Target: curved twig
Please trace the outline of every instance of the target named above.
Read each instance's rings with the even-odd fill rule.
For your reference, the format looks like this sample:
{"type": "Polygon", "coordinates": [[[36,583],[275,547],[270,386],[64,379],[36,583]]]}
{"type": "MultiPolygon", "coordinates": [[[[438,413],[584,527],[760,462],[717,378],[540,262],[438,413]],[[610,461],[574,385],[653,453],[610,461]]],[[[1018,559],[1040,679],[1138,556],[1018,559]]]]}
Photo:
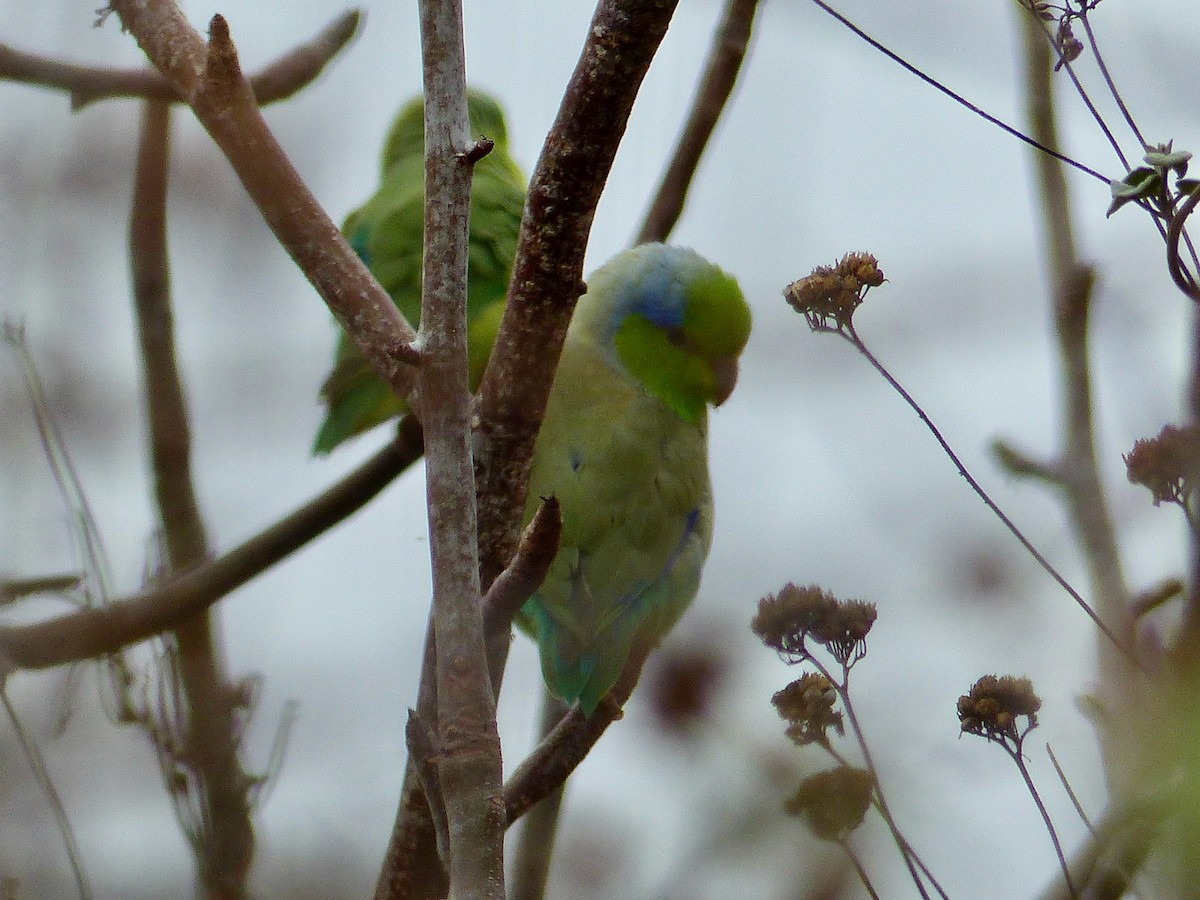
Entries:
{"type": "Polygon", "coordinates": [[[0,628],[0,657],[18,669],[40,669],[108,654],[173,627],[182,619],[204,609],[365,505],[421,455],[420,429],[410,417],[396,439],[351,474],[296,511],[224,555],[177,576],[166,583],[101,608],[84,609],[32,625],[0,628]]]}
{"type": "MultiPolygon", "coordinates": [[[[68,91],[72,111],[77,111],[92,103],[107,99],[132,97],[178,103],[184,99],[163,75],[152,69],[114,69],[77,65],[24,52],[0,42],[0,79],[16,81],[68,91]]],[[[260,106],[286,99],[312,82],[356,34],[361,20],[361,12],[351,9],[325,27],[313,40],[298,46],[249,79],[256,100],[260,106]]]]}

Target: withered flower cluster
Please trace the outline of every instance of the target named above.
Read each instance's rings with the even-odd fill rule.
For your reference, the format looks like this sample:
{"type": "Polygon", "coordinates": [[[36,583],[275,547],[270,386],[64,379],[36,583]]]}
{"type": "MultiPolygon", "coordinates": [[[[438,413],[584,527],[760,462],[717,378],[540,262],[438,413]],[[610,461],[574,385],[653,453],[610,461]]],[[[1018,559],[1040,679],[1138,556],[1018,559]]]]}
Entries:
{"type": "Polygon", "coordinates": [[[836,688],[827,677],[817,673],[807,673],[773,695],[772,702],[781,716],[789,723],[785,733],[797,744],[803,746],[814,743],[828,747],[829,743],[827,732],[831,726],[839,736],[844,734],[843,714],[833,708],[837,700],[836,688]]]}
{"type": "Polygon", "coordinates": [[[786,801],[785,808],[790,814],[803,818],[816,836],[824,840],[840,842],[861,824],[872,799],[874,780],[870,772],[863,769],[843,766],[814,774],[803,781],[793,796],[786,801]]]}
{"type": "Polygon", "coordinates": [[[823,647],[843,666],[848,668],[865,654],[865,640],[876,618],[875,604],[857,600],[842,601],[814,585],[802,587],[789,583],[777,594],[762,598],[752,625],[754,632],[769,646],[791,661],[797,662],[812,657],[805,641],[810,638],[823,647]]]}
{"type": "Polygon", "coordinates": [[[1156,506],[1162,502],[1174,502],[1188,509],[1188,500],[1200,469],[1200,429],[1193,425],[1179,427],[1168,423],[1156,438],[1139,439],[1128,454],[1123,455],[1129,481],[1146,487],[1151,491],[1156,506]]]}
{"type": "Polygon", "coordinates": [[[1030,679],[1023,677],[987,675],[979,679],[971,688],[969,694],[960,696],[957,707],[962,732],[975,734],[1017,750],[1026,734],[1037,725],[1037,713],[1042,703],[1034,692],[1030,679]],[[1026,720],[1025,728],[1019,727],[1018,721],[1023,716],[1026,720]]]}
{"type": "Polygon", "coordinates": [[[876,258],[870,254],[854,252],[846,255],[834,266],[819,266],[808,276],[789,284],[784,290],[785,299],[798,312],[804,315],[811,329],[815,331],[852,331],[852,316],[870,288],[880,286],[885,280],[876,258]]]}

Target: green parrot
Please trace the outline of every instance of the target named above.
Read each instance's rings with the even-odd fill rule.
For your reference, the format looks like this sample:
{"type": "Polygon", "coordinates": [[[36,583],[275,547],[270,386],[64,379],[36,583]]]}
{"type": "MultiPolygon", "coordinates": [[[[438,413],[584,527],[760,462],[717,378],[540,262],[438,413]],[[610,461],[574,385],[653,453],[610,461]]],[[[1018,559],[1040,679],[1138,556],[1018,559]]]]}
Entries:
{"type": "MultiPolygon", "coordinates": [[[[490,138],[496,146],[474,166],[471,200],[468,275],[468,349],[472,390],[478,386],[497,334],[512,270],[526,189],[526,178],[508,152],[506,121],[498,101],[480,90],[468,89],[467,100],[472,135],[490,138]]],[[[418,325],[420,319],[424,209],[424,137],[423,98],[417,97],[403,107],[392,125],[383,154],[380,187],[360,209],[350,214],[342,228],[347,239],[411,324],[418,325]]],[[[406,404],[378,377],[346,334],[340,331],[333,370],[320,390],[328,411],[314,442],[314,454],[326,454],[343,442],[405,412],[406,404]]]]}
{"type": "Polygon", "coordinates": [[[532,519],[542,497],[553,495],[560,501],[563,527],[560,547],[543,584],[522,608],[516,623],[539,643],[543,676],[551,692],[568,704],[577,703],[589,717],[618,680],[629,658],[646,654],[662,640],[696,594],[712,536],[713,508],[707,460],[707,406],[721,404],[734,389],[738,357],[750,336],[751,312],[735,279],[693,251],[660,244],[646,244],[621,253],[593,274],[572,318],[532,461],[525,521],[532,519]]]}

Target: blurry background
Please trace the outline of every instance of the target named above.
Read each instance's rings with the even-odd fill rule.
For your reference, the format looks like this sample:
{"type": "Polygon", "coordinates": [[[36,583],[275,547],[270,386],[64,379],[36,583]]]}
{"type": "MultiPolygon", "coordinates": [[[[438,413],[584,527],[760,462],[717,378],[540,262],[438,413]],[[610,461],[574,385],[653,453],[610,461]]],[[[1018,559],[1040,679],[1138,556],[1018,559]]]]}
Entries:
{"type": "MultiPolygon", "coordinates": [[[[1083,568],[1058,502],[1041,487],[1007,480],[986,454],[997,435],[1041,455],[1057,449],[1057,386],[1027,149],[887,61],[809,3],[764,2],[750,56],[674,237],[738,275],[757,316],[737,393],[712,419],[712,465],[719,512],[715,543],[698,601],[664,648],[663,660],[701,653],[719,675],[703,722],[672,728],[643,689],[572,780],[550,893],[562,897],[801,897],[830,862],[780,806],[801,773],[829,764],[818,750],[792,747],[769,699],[795,676],[748,629],[758,598],[793,580],[877,603],[880,616],[852,689],[901,827],[952,896],[1028,896],[1058,876],[1050,842],[1012,764],[979,740],[959,740],[954,701],[983,673],[1029,675],[1045,703],[1029,761],[1069,849],[1085,835],[1042,750],[1049,741],[1090,813],[1104,801],[1092,729],[1074,705],[1092,681],[1095,629],[971,494],[911,412],[845,343],[812,334],[780,298],[784,285],[852,249],[875,253],[889,280],[858,314],[858,331],[916,397],[1004,508],[1079,588],[1083,568]]],[[[429,592],[422,473],[412,470],[365,511],[223,601],[219,609],[232,673],[264,679],[244,759],[261,766],[286,703],[300,703],[283,770],[260,815],[256,883],[260,896],[354,897],[371,891],[399,796],[405,710],[413,703],[429,592]]],[[[0,82],[0,317],[22,323],[100,525],[119,595],[142,585],[154,528],[129,298],[126,237],[139,104],[113,100],[72,115],[65,94],[0,82]]],[[[195,482],[213,541],[225,550],[305,501],[380,446],[381,432],[319,461],[308,455],[335,334],[329,314],[267,230],[222,157],[186,110],[176,110],[170,214],[176,328],[193,421],[195,482]]],[[[1179,415],[1188,347],[1186,302],[1167,278],[1162,245],[1145,217],[1131,208],[1106,221],[1107,188],[1071,175],[1082,252],[1099,266],[1093,349],[1103,459],[1132,587],[1182,571],[1182,520],[1125,481],[1120,454],[1179,415]]],[[[8,688],[50,763],[99,897],[190,897],[193,867],[144,736],[103,719],[91,668],[74,691],[66,733],[55,736],[67,673],[17,674],[8,688]]],[[[338,222],[375,189],[379,148],[393,112],[421,86],[415,5],[365,1],[365,30],[315,84],[265,116],[317,196],[338,222]]],[[[531,170],[588,27],[592,3],[465,2],[469,77],[505,102],[516,159],[531,170]]],[[[839,9],[898,53],[1004,120],[1023,126],[1017,4],[844,0],[839,9]]],[[[591,235],[589,269],[631,241],[685,115],[721,2],[684,1],[639,98],[591,235]]],[[[1195,149],[1196,37],[1178,29],[1188,0],[1102,5],[1092,16],[1108,62],[1148,137],[1195,149]]],[[[30,576],[77,566],[76,527],[57,495],[26,404],[15,354],[0,352],[0,574],[30,576]]],[[[68,896],[71,880],[53,821],[5,724],[0,725],[0,877],[19,880],[21,897],[68,896]]],[[[0,42],[76,62],[128,67],[144,60],[115,18],[95,29],[91,4],[56,2],[0,6],[0,42]]],[[[313,0],[276,3],[183,4],[197,27],[223,12],[249,72],[313,36],[341,9],[313,0]]],[[[531,643],[517,637],[499,711],[508,769],[534,742],[541,684],[531,643]]],[[[1063,78],[1061,129],[1068,154],[1116,178],[1124,174],[1063,78]]],[[[871,824],[856,835],[883,897],[914,893],[884,830],[871,824]]],[[[4,611],[11,622],[62,610],[59,600],[4,611]]],[[[1078,65],[1101,102],[1103,88],[1087,53],[1078,65]]]]}

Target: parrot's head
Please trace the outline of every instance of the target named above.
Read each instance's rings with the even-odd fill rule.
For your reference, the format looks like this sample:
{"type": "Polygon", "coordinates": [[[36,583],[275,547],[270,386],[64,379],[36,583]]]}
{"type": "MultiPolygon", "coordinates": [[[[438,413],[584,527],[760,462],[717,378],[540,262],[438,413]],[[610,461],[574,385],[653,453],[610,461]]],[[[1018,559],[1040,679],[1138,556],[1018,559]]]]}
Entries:
{"type": "Polygon", "coordinates": [[[571,328],[584,330],[599,346],[610,348],[617,363],[688,422],[700,421],[708,404],[718,405],[729,397],[736,382],[739,356],[748,341],[752,316],[736,279],[690,249],[650,243],[622,252],[595,272],[589,280],[587,293],[581,298],[571,328]]]}
{"type": "MultiPolygon", "coordinates": [[[[396,162],[424,156],[424,129],[423,96],[418,96],[405,104],[395,118],[384,146],[382,161],[382,170],[385,174],[396,162]]],[[[476,88],[468,87],[467,92],[468,113],[471,136],[475,138],[485,137],[493,141],[497,147],[503,149],[507,147],[507,128],[502,107],[493,96],[476,88]]]]}

